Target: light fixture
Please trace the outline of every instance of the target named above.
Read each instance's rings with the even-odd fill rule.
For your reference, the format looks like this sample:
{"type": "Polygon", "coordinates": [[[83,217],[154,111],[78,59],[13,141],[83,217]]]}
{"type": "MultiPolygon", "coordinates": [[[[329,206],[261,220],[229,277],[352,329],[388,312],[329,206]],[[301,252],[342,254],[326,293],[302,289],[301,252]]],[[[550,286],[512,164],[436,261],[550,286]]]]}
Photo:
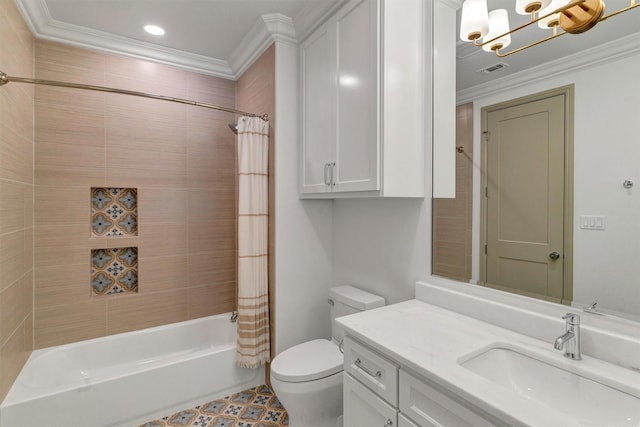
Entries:
{"type": "Polygon", "coordinates": [[[604,15],[605,6],[603,0],[516,0],[516,13],[530,15],[530,22],[510,30],[506,9],[495,10],[488,13],[487,0],[465,0],[463,4],[460,26],[460,36],[461,40],[470,42],[488,52],[494,51],[498,57],[504,57],[534,46],[568,33],[577,34],[585,32],[594,27],[597,23],[634,8],[640,5],[636,0],[630,0],[630,5],[612,13],[604,15]],[[540,28],[553,30],[553,34],[534,42],[507,52],[501,51],[511,43],[511,34],[537,23],[540,28]]]}
{"type": "Polygon", "coordinates": [[[154,25],[146,25],[145,24],[144,29],[147,33],[158,36],[165,34],[165,30],[162,28],[158,26],[154,25]]]}

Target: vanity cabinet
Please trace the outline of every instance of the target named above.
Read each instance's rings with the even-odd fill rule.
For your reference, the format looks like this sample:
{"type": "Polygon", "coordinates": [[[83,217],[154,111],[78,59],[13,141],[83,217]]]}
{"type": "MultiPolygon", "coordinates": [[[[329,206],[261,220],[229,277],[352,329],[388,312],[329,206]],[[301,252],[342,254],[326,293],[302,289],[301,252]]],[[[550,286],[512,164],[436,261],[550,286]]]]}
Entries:
{"type": "Polygon", "coordinates": [[[366,196],[385,197],[424,197],[424,172],[426,136],[425,123],[429,123],[431,114],[425,107],[425,84],[430,78],[427,63],[431,49],[427,41],[428,3],[421,0],[350,0],[300,44],[300,71],[302,116],[299,155],[300,195],[305,198],[329,198],[366,196]]]}
{"type": "Polygon", "coordinates": [[[344,368],[345,372],[343,385],[344,411],[344,425],[351,427],[370,427],[374,426],[387,427],[440,427],[444,426],[467,427],[487,427],[496,425],[477,413],[466,404],[449,395],[415,375],[398,363],[379,354],[374,350],[349,336],[344,339],[344,368]]]}

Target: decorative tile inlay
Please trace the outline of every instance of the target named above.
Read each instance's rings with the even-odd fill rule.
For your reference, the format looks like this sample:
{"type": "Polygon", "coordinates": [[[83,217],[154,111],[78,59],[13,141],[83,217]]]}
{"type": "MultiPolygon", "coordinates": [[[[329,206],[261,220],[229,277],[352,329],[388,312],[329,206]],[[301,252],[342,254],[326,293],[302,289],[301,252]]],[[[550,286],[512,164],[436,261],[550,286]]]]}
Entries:
{"type": "Polygon", "coordinates": [[[161,419],[148,422],[138,427],[267,427],[281,427],[289,425],[288,414],[272,391],[265,384],[208,403],[167,416],[161,419]]]}
{"type": "Polygon", "coordinates": [[[91,287],[94,295],[100,295],[133,292],[138,292],[138,255],[136,246],[126,248],[95,249],[91,251],[91,287]]]}
{"type": "Polygon", "coordinates": [[[92,188],[91,207],[92,205],[92,235],[97,237],[112,236],[133,236],[137,235],[137,190],[130,188],[92,188]]]}

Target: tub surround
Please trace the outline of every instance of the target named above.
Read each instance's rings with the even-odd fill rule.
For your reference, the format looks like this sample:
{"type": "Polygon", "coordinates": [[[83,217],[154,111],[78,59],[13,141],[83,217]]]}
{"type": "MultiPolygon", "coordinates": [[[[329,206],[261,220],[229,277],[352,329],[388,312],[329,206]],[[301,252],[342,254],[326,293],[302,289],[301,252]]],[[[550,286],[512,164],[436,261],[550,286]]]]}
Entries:
{"type": "MultiPolygon", "coordinates": [[[[517,314],[499,310],[493,302],[474,295],[472,304],[480,312],[499,313],[504,323],[523,325],[518,332],[478,319],[477,312],[466,315],[452,310],[456,308],[464,313],[465,298],[469,298],[469,294],[452,295],[452,289],[421,283],[416,286],[416,299],[345,317],[338,320],[346,329],[347,335],[374,349],[399,364],[400,368],[456,397],[487,420],[510,425],[581,425],[579,421],[547,406],[509,391],[472,372],[459,364],[493,346],[521,349],[527,354],[545,360],[562,369],[595,379],[640,399],[640,372],[614,364],[626,364],[618,357],[608,357],[603,350],[599,352],[599,358],[593,357],[593,347],[603,342],[593,334],[609,335],[610,339],[633,341],[633,348],[628,346],[628,359],[640,360],[640,340],[631,336],[624,338],[624,332],[595,328],[590,318],[583,325],[583,361],[570,361],[553,348],[553,339],[564,332],[564,321],[553,313],[553,319],[547,314],[520,308],[517,314]],[[532,337],[525,332],[529,327],[541,332],[532,337]],[[446,299],[451,307],[445,308],[437,305],[446,299]],[[448,298],[439,298],[448,292],[448,298]]],[[[620,347],[614,344],[609,350],[612,354],[621,352],[620,347]]],[[[557,307],[563,314],[569,310],[557,307]]]]}

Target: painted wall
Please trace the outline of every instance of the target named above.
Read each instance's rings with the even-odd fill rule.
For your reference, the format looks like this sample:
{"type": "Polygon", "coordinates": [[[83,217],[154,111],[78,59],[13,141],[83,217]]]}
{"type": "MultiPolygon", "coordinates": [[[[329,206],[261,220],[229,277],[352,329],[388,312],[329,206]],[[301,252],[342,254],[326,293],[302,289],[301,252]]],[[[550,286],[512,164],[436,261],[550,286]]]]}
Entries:
{"type": "MultiPolygon", "coordinates": [[[[235,137],[226,125],[235,119],[231,114],[186,105],[121,95],[38,86],[36,90],[35,124],[35,347],[39,348],[231,311],[235,306],[236,265],[235,260],[235,137]],[[91,238],[90,187],[125,187],[138,189],[138,237],[91,238]],[[92,295],[90,249],[137,246],[139,265],[139,293],[131,295],[92,295]]],[[[235,82],[197,74],[164,65],[39,40],[36,44],[35,77],[115,87],[188,99],[231,107],[235,106],[235,82]]]]}
{"type": "MultiPolygon", "coordinates": [[[[571,84],[575,84],[574,187],[574,299],[580,306],[597,301],[601,307],[623,312],[639,314],[640,289],[636,284],[640,271],[640,223],[637,219],[640,208],[640,170],[638,166],[640,151],[638,140],[640,125],[637,119],[637,103],[640,98],[640,86],[632,83],[640,64],[640,52],[615,60],[611,60],[571,71],[542,81],[486,96],[474,100],[474,119],[475,151],[479,150],[480,109],[485,106],[554,88],[571,84]],[[605,215],[606,230],[600,231],[579,229],[579,215],[605,215]],[[628,191],[621,184],[627,179],[635,182],[636,186],[628,191]]],[[[474,248],[478,248],[479,188],[474,189],[474,248]]],[[[474,279],[478,277],[477,250],[474,262],[474,279]]],[[[476,163],[474,183],[479,182],[479,169],[476,163]]]]}
{"type": "MultiPolygon", "coordinates": [[[[33,348],[33,192],[33,155],[34,147],[33,124],[34,91],[31,85],[11,83],[0,88],[0,402],[4,398],[33,348]]],[[[3,72],[14,76],[33,77],[34,40],[12,0],[0,0],[0,32],[3,42],[0,48],[0,62],[3,72]]]]}
{"type": "Polygon", "coordinates": [[[296,344],[315,338],[329,338],[330,332],[329,307],[327,303],[328,289],[333,285],[332,274],[332,202],[324,200],[314,201],[300,200],[298,194],[298,101],[297,46],[285,41],[275,41],[275,91],[276,95],[275,128],[275,210],[276,216],[275,235],[275,292],[276,310],[274,314],[276,323],[275,338],[276,354],[296,344]]]}

